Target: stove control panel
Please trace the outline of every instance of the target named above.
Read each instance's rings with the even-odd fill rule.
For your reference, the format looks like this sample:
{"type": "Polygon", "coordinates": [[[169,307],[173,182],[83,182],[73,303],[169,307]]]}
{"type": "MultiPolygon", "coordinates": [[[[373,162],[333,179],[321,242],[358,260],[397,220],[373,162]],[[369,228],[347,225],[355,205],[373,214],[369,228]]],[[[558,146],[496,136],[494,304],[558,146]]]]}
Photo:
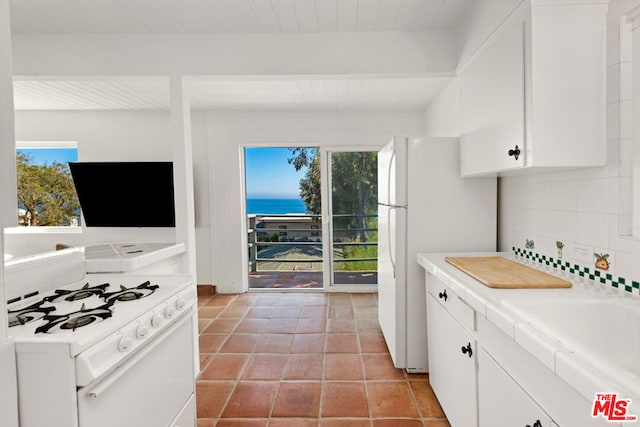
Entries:
{"type": "Polygon", "coordinates": [[[134,343],[133,338],[129,335],[124,335],[119,341],[118,346],[118,350],[122,352],[126,352],[130,350],[134,343]]]}
{"type": "Polygon", "coordinates": [[[136,337],[139,339],[144,339],[148,336],[150,331],[148,326],[146,325],[140,325],[136,330],[136,337]]]}
{"type": "Polygon", "coordinates": [[[197,296],[195,288],[192,284],[187,288],[169,297],[159,304],[155,308],[133,320],[126,326],[108,336],[76,357],[76,370],[77,386],[87,385],[118,364],[122,359],[127,358],[146,345],[151,345],[155,337],[161,335],[164,331],[189,312],[195,315],[195,309],[197,302],[197,296]]]}
{"type": "Polygon", "coordinates": [[[169,319],[173,318],[176,314],[176,308],[173,307],[175,306],[168,305],[165,310],[165,316],[168,320],[169,319]]]}
{"type": "Polygon", "coordinates": [[[159,328],[162,324],[164,319],[162,315],[158,313],[154,313],[151,319],[151,326],[154,328],[159,328]]]}

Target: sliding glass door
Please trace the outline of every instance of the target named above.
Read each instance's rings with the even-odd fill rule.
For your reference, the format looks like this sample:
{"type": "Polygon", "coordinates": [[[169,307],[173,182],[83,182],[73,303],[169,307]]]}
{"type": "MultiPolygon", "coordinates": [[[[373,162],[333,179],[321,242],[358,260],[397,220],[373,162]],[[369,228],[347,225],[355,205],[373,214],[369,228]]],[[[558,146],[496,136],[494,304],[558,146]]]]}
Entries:
{"type": "Polygon", "coordinates": [[[327,156],[328,186],[330,197],[328,197],[328,225],[330,242],[324,242],[332,250],[327,254],[330,258],[331,272],[331,285],[377,285],[377,151],[328,151],[327,156]]]}
{"type": "Polygon", "coordinates": [[[336,285],[377,285],[377,151],[336,151],[314,147],[298,148],[261,147],[257,148],[245,148],[245,177],[248,261],[249,265],[249,289],[281,289],[326,288],[336,285]]]}

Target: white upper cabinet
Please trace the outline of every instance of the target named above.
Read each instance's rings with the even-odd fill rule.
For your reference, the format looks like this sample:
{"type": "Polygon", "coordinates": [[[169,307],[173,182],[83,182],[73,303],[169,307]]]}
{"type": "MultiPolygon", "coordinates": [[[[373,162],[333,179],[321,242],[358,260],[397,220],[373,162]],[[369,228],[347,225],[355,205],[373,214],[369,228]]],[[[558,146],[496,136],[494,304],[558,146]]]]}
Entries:
{"type": "Polygon", "coordinates": [[[469,175],[506,170],[525,166],[523,148],[525,144],[525,84],[524,21],[519,21],[499,37],[470,67],[461,78],[461,108],[462,126],[461,149],[462,175],[469,175]],[[515,151],[512,156],[508,156],[509,149],[515,151]],[[516,155],[518,148],[522,153],[516,155]]]}
{"type": "Polygon", "coordinates": [[[602,166],[606,163],[606,17],[608,0],[586,2],[579,0],[561,2],[552,0],[535,0],[525,3],[510,15],[491,35],[472,59],[462,69],[460,80],[461,130],[461,176],[493,175],[502,172],[535,168],[556,168],[602,166]]]}

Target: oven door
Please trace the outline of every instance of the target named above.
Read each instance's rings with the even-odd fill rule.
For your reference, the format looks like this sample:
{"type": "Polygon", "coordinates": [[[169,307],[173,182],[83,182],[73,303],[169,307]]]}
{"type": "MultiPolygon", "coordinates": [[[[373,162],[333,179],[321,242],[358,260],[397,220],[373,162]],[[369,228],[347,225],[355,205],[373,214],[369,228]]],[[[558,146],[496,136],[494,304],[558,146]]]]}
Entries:
{"type": "Polygon", "coordinates": [[[114,369],[88,386],[81,388],[77,391],[79,427],[168,427],[189,401],[194,392],[193,363],[193,335],[190,310],[186,312],[183,318],[179,319],[169,328],[114,369]]]}

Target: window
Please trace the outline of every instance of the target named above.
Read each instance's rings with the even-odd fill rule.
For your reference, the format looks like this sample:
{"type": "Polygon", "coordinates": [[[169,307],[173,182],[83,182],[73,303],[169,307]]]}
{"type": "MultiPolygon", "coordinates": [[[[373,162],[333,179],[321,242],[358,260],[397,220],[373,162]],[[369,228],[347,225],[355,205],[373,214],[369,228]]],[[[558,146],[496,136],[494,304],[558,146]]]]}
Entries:
{"type": "Polygon", "coordinates": [[[67,162],[78,161],[77,142],[43,141],[33,141],[29,142],[19,141],[16,145],[17,190],[18,196],[18,217],[17,222],[19,226],[78,226],[80,222],[80,207],[67,162]]]}

